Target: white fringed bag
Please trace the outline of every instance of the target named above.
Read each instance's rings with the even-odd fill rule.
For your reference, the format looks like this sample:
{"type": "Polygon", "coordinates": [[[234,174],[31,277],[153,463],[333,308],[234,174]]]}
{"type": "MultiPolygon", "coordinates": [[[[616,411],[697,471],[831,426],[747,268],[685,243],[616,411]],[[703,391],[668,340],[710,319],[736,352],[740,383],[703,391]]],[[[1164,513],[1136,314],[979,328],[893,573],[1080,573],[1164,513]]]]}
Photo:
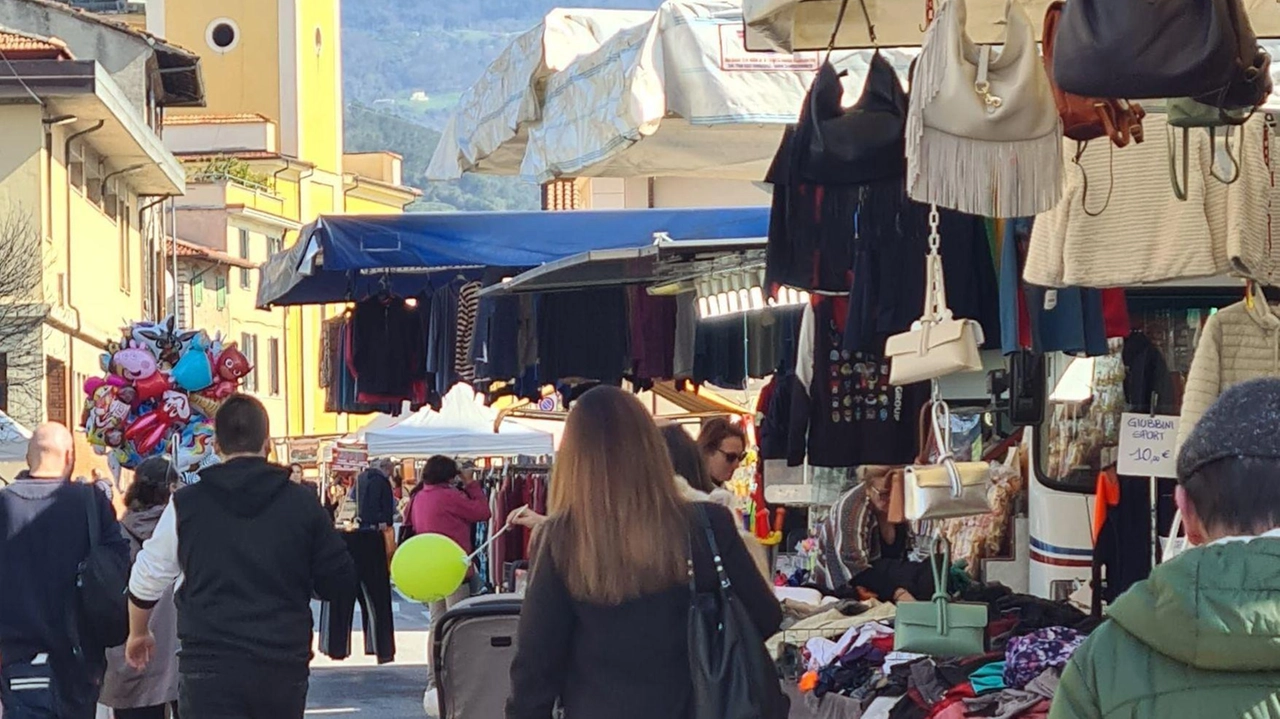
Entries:
{"type": "Polygon", "coordinates": [[[993,58],[993,47],[975,45],[965,33],[965,0],[945,0],[925,35],[911,90],[906,135],[909,195],[915,200],[986,217],[1027,217],[1046,211],[1058,203],[1062,193],[1062,129],[1049,80],[1038,53],[1035,30],[1021,4],[1006,3],[1007,37],[1002,50],[993,58]]]}

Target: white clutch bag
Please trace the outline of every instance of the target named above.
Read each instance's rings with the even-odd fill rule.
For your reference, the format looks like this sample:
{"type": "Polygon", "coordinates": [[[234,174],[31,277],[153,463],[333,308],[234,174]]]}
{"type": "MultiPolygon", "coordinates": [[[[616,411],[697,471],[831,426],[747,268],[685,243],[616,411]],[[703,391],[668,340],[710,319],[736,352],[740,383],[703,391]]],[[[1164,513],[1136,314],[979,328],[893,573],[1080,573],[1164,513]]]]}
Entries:
{"type": "Polygon", "coordinates": [[[904,512],[908,521],[937,520],[986,514],[991,511],[990,492],[992,485],[990,464],[979,461],[958,462],[954,459],[951,443],[949,406],[941,400],[935,400],[927,410],[931,414],[932,435],[940,456],[937,464],[928,464],[928,434],[922,431],[921,450],[916,463],[904,469],[904,512]]]}
{"type": "Polygon", "coordinates": [[[944,275],[937,232],[937,211],[935,207],[931,213],[930,253],[926,257],[926,288],[924,313],[908,332],[891,336],[886,343],[885,356],[890,359],[890,383],[899,386],[935,379],[956,373],[981,370],[983,366],[980,349],[985,340],[981,325],[973,320],[955,318],[947,305],[944,275]]]}

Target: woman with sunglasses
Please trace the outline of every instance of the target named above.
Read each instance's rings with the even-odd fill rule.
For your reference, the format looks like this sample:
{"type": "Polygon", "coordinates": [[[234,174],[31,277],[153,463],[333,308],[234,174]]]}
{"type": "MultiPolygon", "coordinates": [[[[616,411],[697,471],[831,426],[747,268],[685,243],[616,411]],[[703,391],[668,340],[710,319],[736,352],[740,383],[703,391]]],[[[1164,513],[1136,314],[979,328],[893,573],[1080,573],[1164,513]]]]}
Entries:
{"type": "Polygon", "coordinates": [[[711,492],[712,500],[728,506],[732,504],[732,495],[724,486],[732,479],[746,457],[747,435],[742,427],[725,418],[716,418],[704,423],[698,439],[698,445],[702,452],[704,461],[712,482],[716,485],[716,489],[711,492]]]}

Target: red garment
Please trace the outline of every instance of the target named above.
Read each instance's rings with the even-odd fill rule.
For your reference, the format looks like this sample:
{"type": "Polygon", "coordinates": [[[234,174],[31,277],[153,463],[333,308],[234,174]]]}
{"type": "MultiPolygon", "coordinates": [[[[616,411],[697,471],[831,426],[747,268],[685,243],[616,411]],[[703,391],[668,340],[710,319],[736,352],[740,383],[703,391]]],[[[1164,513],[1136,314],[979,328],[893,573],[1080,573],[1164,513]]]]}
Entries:
{"type": "Polygon", "coordinates": [[[412,498],[409,510],[409,520],[415,534],[435,533],[444,535],[458,543],[468,555],[474,550],[471,525],[492,518],[488,500],[479,484],[472,481],[461,489],[449,484],[423,485],[421,490],[412,498]]]}
{"type": "Polygon", "coordinates": [[[1126,295],[1123,288],[1102,289],[1102,305],[1106,338],[1125,338],[1131,333],[1131,323],[1128,311],[1126,295]]]}
{"type": "Polygon", "coordinates": [[[975,698],[976,694],[970,682],[964,682],[947,691],[942,700],[932,707],[926,719],[950,719],[956,715],[953,710],[947,713],[951,708],[958,705],[961,709],[959,716],[964,716],[964,707],[963,700],[967,698],[975,698]]]}
{"type": "Polygon", "coordinates": [[[875,637],[870,640],[871,646],[886,654],[890,653],[894,651],[894,646],[895,638],[891,634],[890,636],[879,637],[875,637]]]}

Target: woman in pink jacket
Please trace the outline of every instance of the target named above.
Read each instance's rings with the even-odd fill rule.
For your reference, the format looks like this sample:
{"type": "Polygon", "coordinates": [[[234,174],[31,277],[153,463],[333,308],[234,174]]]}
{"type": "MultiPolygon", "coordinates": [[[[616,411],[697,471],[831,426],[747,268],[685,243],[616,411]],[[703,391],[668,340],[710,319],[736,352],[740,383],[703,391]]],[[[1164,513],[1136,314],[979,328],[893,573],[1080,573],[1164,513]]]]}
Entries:
{"type": "MultiPolygon", "coordinates": [[[[488,498],[469,472],[463,474],[454,460],[443,456],[434,456],[428,460],[421,480],[411,493],[406,519],[414,535],[432,533],[446,536],[453,540],[469,555],[473,550],[472,527],[474,523],[490,519],[491,515],[488,498]]],[[[432,623],[448,609],[469,596],[469,584],[465,582],[452,596],[429,604],[430,618],[432,623]]],[[[469,579],[474,570],[468,572],[469,579]]]]}

